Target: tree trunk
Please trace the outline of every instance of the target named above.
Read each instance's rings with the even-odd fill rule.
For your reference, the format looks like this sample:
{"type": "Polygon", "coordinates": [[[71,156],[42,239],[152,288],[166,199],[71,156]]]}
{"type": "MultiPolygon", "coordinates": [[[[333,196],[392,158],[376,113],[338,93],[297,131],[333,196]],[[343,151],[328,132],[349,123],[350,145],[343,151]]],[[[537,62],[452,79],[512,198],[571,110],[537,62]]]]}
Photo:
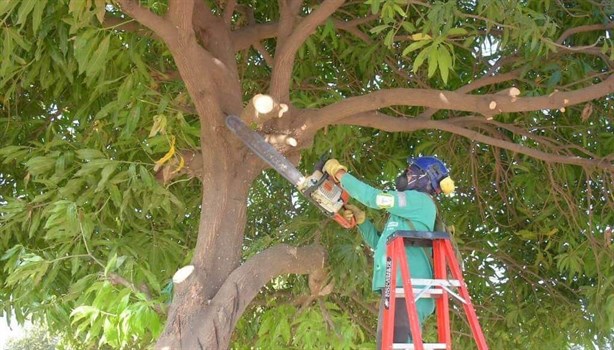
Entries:
{"type": "MultiPolygon", "coordinates": [[[[158,349],[227,349],[235,326],[239,318],[262,287],[277,275],[291,273],[324,275],[325,249],[319,245],[296,247],[280,244],[262,251],[241,264],[242,245],[246,220],[247,196],[252,182],[263,168],[263,162],[244,147],[237,147],[238,142],[233,142],[235,136],[231,136],[228,131],[222,131],[207,148],[213,150],[203,155],[204,163],[210,165],[203,168],[203,197],[198,241],[193,260],[194,270],[183,282],[175,284],[175,290],[165,329],[157,344],[158,349]]],[[[316,284],[311,292],[317,296],[322,285],[316,284]]]]}
{"type": "Polygon", "coordinates": [[[158,343],[158,347],[168,346],[172,349],[195,349],[201,346],[206,349],[227,348],[231,330],[229,324],[234,324],[233,320],[217,317],[217,321],[215,315],[223,311],[224,305],[212,306],[211,301],[230,274],[240,263],[243,235],[246,219],[247,195],[254,171],[242,168],[239,172],[240,163],[224,141],[219,140],[224,147],[214,147],[219,151],[206,152],[218,161],[207,159],[218,166],[203,166],[203,196],[198,240],[193,259],[194,271],[183,283],[175,285],[173,301],[170,309],[166,328],[158,343]],[[209,331],[215,331],[214,343],[202,340],[209,331]],[[217,324],[216,322],[223,322],[228,324],[217,324]]]}

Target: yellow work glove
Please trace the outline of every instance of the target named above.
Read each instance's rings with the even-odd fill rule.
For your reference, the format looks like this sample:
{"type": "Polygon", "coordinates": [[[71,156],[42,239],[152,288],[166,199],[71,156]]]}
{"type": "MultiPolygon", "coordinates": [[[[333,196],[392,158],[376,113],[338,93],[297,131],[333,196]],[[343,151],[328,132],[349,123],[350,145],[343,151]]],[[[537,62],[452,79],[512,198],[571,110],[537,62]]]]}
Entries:
{"type": "Polygon", "coordinates": [[[344,210],[342,214],[347,221],[351,221],[352,218],[355,218],[357,224],[359,225],[365,222],[366,218],[366,216],[365,212],[361,210],[357,207],[353,205],[349,204],[344,205],[344,210]]]}
{"type": "Polygon", "coordinates": [[[337,172],[341,170],[347,171],[347,167],[342,165],[335,159],[329,159],[324,165],[323,170],[331,176],[336,180],[339,181],[339,180],[336,176],[337,172]]]}

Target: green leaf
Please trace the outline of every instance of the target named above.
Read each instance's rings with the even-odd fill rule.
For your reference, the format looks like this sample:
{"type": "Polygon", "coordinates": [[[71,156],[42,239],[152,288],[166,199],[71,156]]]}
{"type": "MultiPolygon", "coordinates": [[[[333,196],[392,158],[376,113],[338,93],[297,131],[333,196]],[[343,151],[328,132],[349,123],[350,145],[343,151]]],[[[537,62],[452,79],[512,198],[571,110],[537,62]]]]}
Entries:
{"type": "Polygon", "coordinates": [[[370,29],[370,32],[374,34],[377,34],[389,28],[390,26],[386,24],[382,24],[374,27],[370,29]]]}
{"type": "Polygon", "coordinates": [[[10,38],[13,41],[20,47],[25,50],[30,50],[32,46],[31,42],[23,38],[18,31],[14,28],[4,28],[5,34],[8,36],[4,39],[6,40],[10,38]]]}
{"type": "Polygon", "coordinates": [[[13,11],[13,9],[20,3],[17,1],[0,1],[0,16],[4,16],[4,15],[13,11]]]}
{"type": "Polygon", "coordinates": [[[372,14],[376,14],[379,12],[381,0],[370,0],[371,6],[371,10],[372,14]]]}
{"type": "Polygon", "coordinates": [[[87,76],[92,76],[96,74],[104,68],[105,60],[106,62],[110,41],[110,36],[106,35],[100,43],[97,48],[94,52],[92,56],[90,61],[87,66],[86,73],[87,76]]]}
{"type": "Polygon", "coordinates": [[[18,14],[17,24],[24,24],[26,21],[27,17],[33,9],[39,0],[21,0],[21,5],[18,14]]]}
{"type": "Polygon", "coordinates": [[[32,13],[32,26],[33,32],[37,32],[43,17],[43,12],[47,4],[47,0],[40,0],[36,2],[36,4],[32,13]]]}
{"type": "Polygon", "coordinates": [[[449,52],[445,46],[441,45],[438,49],[438,64],[440,72],[443,82],[447,84],[448,77],[449,71],[452,67],[452,58],[449,52]]]}
{"type": "Polygon", "coordinates": [[[32,217],[30,222],[30,226],[28,232],[28,238],[35,238],[36,234],[37,234],[40,227],[42,216],[40,213],[35,213],[32,217]]]}
{"type": "Polygon", "coordinates": [[[420,67],[422,65],[432,49],[432,46],[430,46],[425,48],[419,53],[414,61],[413,66],[413,72],[416,73],[420,67]]]}
{"type": "Polygon", "coordinates": [[[402,55],[405,56],[412,52],[421,48],[431,43],[431,41],[427,40],[420,40],[422,41],[418,41],[414,42],[407,47],[403,50],[402,55]]]}
{"type": "Polygon", "coordinates": [[[108,261],[105,267],[104,274],[106,276],[108,276],[109,272],[114,269],[116,268],[117,256],[117,255],[115,252],[108,261]]]}
{"type": "MultiPolygon", "coordinates": [[[[24,246],[18,244],[14,246],[6,251],[4,253],[0,259],[1,260],[7,260],[16,255],[22,254],[20,253],[24,251],[24,246]]],[[[8,267],[9,267],[7,263],[7,266],[5,266],[5,272],[8,267]]]]}
{"type": "Polygon", "coordinates": [[[56,159],[50,157],[38,156],[39,157],[34,157],[27,161],[25,164],[29,172],[34,176],[42,175],[49,172],[55,168],[56,159]]]}
{"type": "Polygon", "coordinates": [[[108,164],[102,169],[101,175],[101,179],[98,184],[96,189],[95,192],[98,192],[102,190],[105,186],[109,178],[116,169],[118,165],[116,162],[112,162],[108,164]]]}
{"type": "Polygon", "coordinates": [[[155,292],[159,292],[161,288],[157,278],[156,277],[151,271],[144,267],[139,270],[143,273],[143,274],[147,280],[148,284],[155,292]]]}
{"type": "Polygon", "coordinates": [[[462,28],[451,28],[447,33],[448,36],[457,36],[464,35],[468,34],[468,31],[466,29],[462,28]]]}
{"type": "Polygon", "coordinates": [[[84,73],[89,67],[91,63],[90,59],[93,48],[96,46],[97,40],[93,40],[97,32],[93,30],[87,30],[77,36],[74,42],[74,55],[77,61],[78,65],[78,70],[79,74],[84,73]]]}
{"type": "Polygon", "coordinates": [[[396,31],[393,27],[391,30],[389,30],[384,39],[384,45],[388,47],[392,46],[392,45],[394,41],[394,37],[396,33],[396,31]]]}
{"type": "Polygon", "coordinates": [[[76,151],[77,157],[80,159],[85,160],[89,160],[101,158],[106,158],[106,157],[101,151],[94,149],[81,149],[76,151]]]}
{"type": "Polygon", "coordinates": [[[412,33],[416,31],[416,28],[413,23],[405,21],[404,20],[401,24],[404,30],[409,33],[412,33]]]}
{"type": "Polygon", "coordinates": [[[91,306],[85,305],[76,307],[70,314],[70,316],[72,319],[72,325],[82,319],[89,319],[91,322],[97,318],[99,314],[99,309],[91,306]]]}
{"type": "Polygon", "coordinates": [[[438,50],[433,47],[430,51],[429,53],[428,60],[428,77],[431,78],[435,73],[438,67],[438,59],[439,55],[438,54],[438,50]]]}
{"type": "Polygon", "coordinates": [[[111,183],[108,187],[110,197],[114,205],[118,208],[120,208],[122,203],[122,197],[120,192],[117,186],[111,183]]]}
{"type": "Polygon", "coordinates": [[[534,232],[527,230],[520,230],[515,233],[520,237],[518,238],[520,238],[524,240],[533,240],[537,239],[538,235],[536,232],[534,232]]]}

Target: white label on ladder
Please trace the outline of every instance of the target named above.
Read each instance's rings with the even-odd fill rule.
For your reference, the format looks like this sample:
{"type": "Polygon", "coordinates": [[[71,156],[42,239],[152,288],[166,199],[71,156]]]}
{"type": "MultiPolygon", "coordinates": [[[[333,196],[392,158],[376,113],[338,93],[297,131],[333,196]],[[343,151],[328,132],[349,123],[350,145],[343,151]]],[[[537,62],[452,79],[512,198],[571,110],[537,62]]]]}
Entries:
{"type": "Polygon", "coordinates": [[[391,288],[391,277],[392,263],[392,259],[389,257],[387,257],[386,260],[385,278],[384,297],[384,305],[385,309],[389,309],[390,304],[391,288]]]}

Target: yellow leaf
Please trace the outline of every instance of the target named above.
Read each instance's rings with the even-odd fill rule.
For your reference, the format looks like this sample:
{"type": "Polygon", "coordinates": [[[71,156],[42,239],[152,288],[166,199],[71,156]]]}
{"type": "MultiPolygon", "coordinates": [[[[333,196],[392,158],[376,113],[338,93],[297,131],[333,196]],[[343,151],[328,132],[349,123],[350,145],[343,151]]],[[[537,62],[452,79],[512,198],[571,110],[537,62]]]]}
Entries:
{"type": "Polygon", "coordinates": [[[412,40],[416,41],[431,40],[432,38],[430,35],[422,33],[415,33],[417,34],[413,34],[410,36],[412,40]]]}
{"type": "Polygon", "coordinates": [[[179,158],[179,164],[177,168],[171,173],[174,174],[180,171],[184,167],[185,163],[184,157],[180,154],[178,154],[179,158]]]}
{"type": "Polygon", "coordinates": [[[175,153],[175,137],[172,135],[170,139],[170,148],[168,152],[161,158],[157,161],[156,162],[154,167],[154,171],[158,171],[161,166],[170,159],[175,153]]]}
{"type": "Polygon", "coordinates": [[[553,229],[547,232],[546,232],[542,234],[549,237],[551,236],[557,233],[558,233],[558,229],[556,228],[553,229]]]}

